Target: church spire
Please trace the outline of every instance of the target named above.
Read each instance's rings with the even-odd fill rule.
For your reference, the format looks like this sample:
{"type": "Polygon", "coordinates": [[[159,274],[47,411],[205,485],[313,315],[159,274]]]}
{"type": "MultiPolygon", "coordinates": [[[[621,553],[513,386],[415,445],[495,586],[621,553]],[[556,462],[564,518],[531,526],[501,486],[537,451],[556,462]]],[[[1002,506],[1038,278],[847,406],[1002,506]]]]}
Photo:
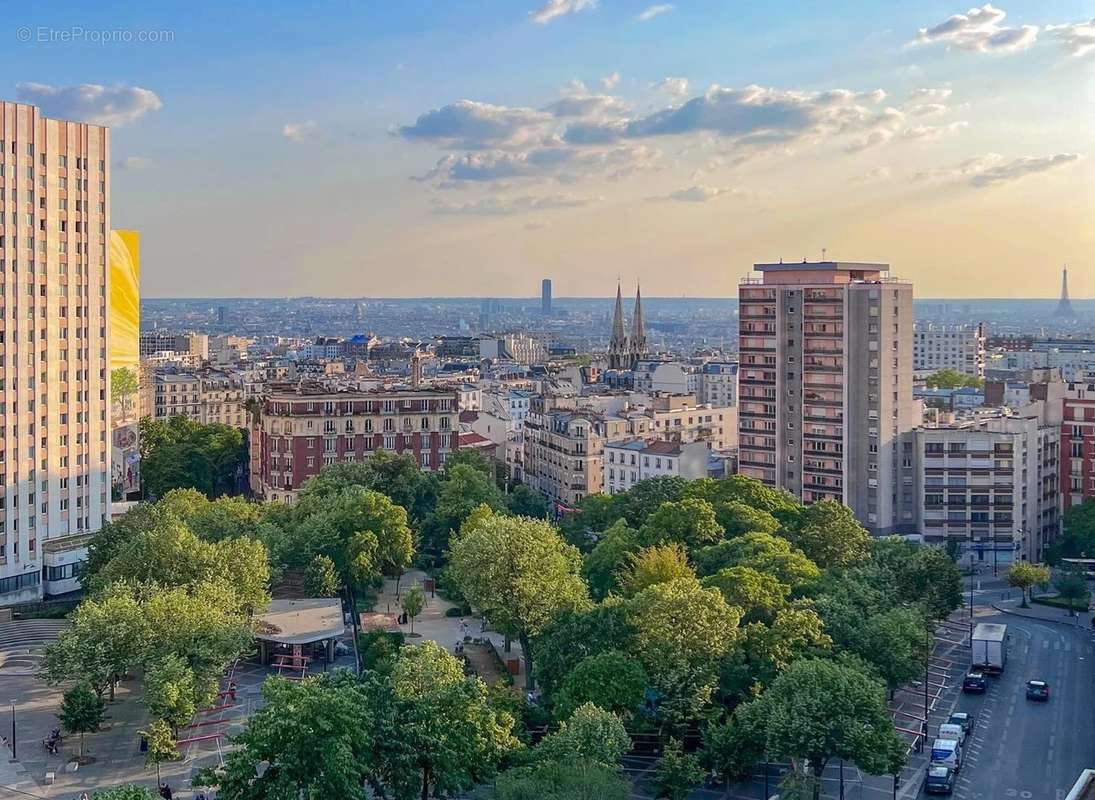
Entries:
{"type": "Polygon", "coordinates": [[[644,320],[642,311],[641,290],[637,285],[633,316],[633,324],[631,338],[630,342],[633,359],[637,360],[643,358],[647,355],[647,349],[644,320]]]}
{"type": "Polygon", "coordinates": [[[609,369],[630,369],[631,363],[629,352],[629,342],[626,331],[621,288],[618,284],[612,331],[609,347],[609,369]]]}

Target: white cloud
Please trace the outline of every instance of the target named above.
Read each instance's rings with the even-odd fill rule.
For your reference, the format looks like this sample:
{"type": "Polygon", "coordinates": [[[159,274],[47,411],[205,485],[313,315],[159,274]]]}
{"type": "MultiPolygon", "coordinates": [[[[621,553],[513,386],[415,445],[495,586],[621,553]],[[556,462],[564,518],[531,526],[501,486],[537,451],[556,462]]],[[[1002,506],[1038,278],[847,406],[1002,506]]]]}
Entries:
{"type": "Polygon", "coordinates": [[[1046,33],[1061,44],[1068,52],[1077,57],[1081,57],[1095,51],[1095,18],[1070,24],[1048,25],[1045,28],[1046,33]]]}
{"type": "Polygon", "coordinates": [[[907,109],[907,113],[911,116],[918,117],[930,117],[943,115],[948,111],[948,107],[940,103],[925,103],[912,106],[907,109]]]}
{"type": "Polygon", "coordinates": [[[950,168],[936,169],[919,172],[912,176],[914,180],[960,181],[976,188],[983,188],[1015,181],[1028,175],[1039,173],[1077,162],[1081,158],[1078,154],[1066,153],[1035,157],[1021,157],[1009,161],[999,154],[989,153],[984,155],[970,158],[950,168]]]}
{"type": "Polygon", "coordinates": [[[18,100],[39,106],[47,117],[72,120],[113,127],[118,127],[133,122],[151,111],[159,110],[163,105],[161,100],[152,90],[119,84],[109,87],[93,84],[84,84],[60,87],[37,83],[20,83],[15,86],[18,100]]]}
{"type": "Polygon", "coordinates": [[[1038,26],[1026,25],[1017,28],[1007,27],[1000,24],[1006,18],[1006,12],[987,3],[982,6],[969,9],[966,13],[953,15],[943,22],[929,28],[920,28],[910,44],[917,45],[940,43],[964,49],[982,52],[1013,52],[1029,48],[1036,40],[1039,30],[1038,26]]]}
{"type": "Polygon", "coordinates": [[[656,17],[674,10],[674,5],[668,3],[651,5],[635,16],[635,20],[641,22],[646,22],[656,17]]]}
{"type": "Polygon", "coordinates": [[[669,193],[671,194],[651,199],[698,203],[710,201],[718,197],[741,194],[738,190],[727,188],[714,187],[702,185],[694,185],[669,193]]]}
{"type": "Polygon", "coordinates": [[[114,165],[117,170],[138,170],[143,169],[151,165],[152,161],[146,157],[133,155],[135,156],[129,156],[116,162],[114,165]]]}
{"type": "Polygon", "coordinates": [[[933,126],[914,126],[907,128],[902,132],[902,136],[909,139],[928,140],[936,140],[948,134],[955,133],[968,127],[968,123],[964,121],[957,121],[945,125],[933,126]]]}
{"type": "Polygon", "coordinates": [[[875,183],[884,181],[889,179],[892,172],[891,167],[883,165],[873,168],[862,174],[849,179],[854,183],[875,183]]]}
{"type": "Polygon", "coordinates": [[[652,89],[664,92],[674,97],[678,98],[687,95],[689,83],[687,79],[678,77],[667,77],[651,85],[652,89]]]}
{"type": "Polygon", "coordinates": [[[909,96],[911,101],[924,102],[941,102],[950,98],[952,94],[952,89],[947,87],[933,87],[931,88],[919,88],[912,91],[909,96]]]}
{"type": "Polygon", "coordinates": [[[529,108],[506,107],[467,100],[462,100],[421,114],[413,125],[399,127],[397,133],[405,139],[429,141],[441,145],[463,149],[475,149],[491,146],[511,146],[525,142],[541,124],[550,118],[549,114],[529,108]]]}
{"type": "Polygon", "coordinates": [[[286,123],[282,129],[282,136],[291,141],[298,142],[304,141],[313,138],[318,134],[319,130],[317,123],[313,121],[305,121],[294,123],[286,123]]]}
{"type": "Polygon", "coordinates": [[[597,4],[597,0],[548,0],[543,6],[529,14],[530,18],[538,24],[546,24],[562,16],[593,9],[597,4]]]}
{"type": "Polygon", "coordinates": [[[611,91],[619,84],[621,77],[619,71],[614,72],[601,78],[600,83],[602,87],[605,91],[611,91]]]}
{"type": "Polygon", "coordinates": [[[556,195],[504,197],[493,195],[477,200],[461,203],[454,203],[439,201],[433,206],[433,213],[447,215],[467,215],[502,216],[537,211],[580,207],[596,202],[600,198],[586,198],[563,194],[556,195]]]}
{"type": "MultiPolygon", "coordinates": [[[[593,95],[581,81],[573,81],[563,89],[562,98],[547,105],[542,110],[556,117],[606,118],[619,117],[630,110],[629,105],[619,98],[611,95],[593,95]]],[[[601,80],[603,85],[614,77],[613,83],[619,80],[618,72],[601,80]]]]}

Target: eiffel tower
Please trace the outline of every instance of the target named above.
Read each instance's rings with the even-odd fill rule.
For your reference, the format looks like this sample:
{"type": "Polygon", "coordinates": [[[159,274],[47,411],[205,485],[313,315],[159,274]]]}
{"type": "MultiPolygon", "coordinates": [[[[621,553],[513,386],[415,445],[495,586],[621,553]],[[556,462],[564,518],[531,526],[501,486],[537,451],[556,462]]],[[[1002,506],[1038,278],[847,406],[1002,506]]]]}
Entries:
{"type": "Polygon", "coordinates": [[[1062,283],[1061,296],[1058,305],[1056,309],[1055,316],[1059,318],[1074,319],[1076,315],[1070,301],[1068,289],[1068,271],[1066,266],[1062,272],[1062,283]]]}

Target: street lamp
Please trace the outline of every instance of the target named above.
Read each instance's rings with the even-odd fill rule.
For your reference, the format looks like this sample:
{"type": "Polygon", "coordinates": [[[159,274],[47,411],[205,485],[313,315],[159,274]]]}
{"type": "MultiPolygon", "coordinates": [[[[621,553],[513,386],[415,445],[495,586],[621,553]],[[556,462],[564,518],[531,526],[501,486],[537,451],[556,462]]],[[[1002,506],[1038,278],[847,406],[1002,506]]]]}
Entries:
{"type": "Polygon", "coordinates": [[[11,702],[11,752],[13,761],[17,760],[16,717],[16,702],[14,698],[11,702]]]}

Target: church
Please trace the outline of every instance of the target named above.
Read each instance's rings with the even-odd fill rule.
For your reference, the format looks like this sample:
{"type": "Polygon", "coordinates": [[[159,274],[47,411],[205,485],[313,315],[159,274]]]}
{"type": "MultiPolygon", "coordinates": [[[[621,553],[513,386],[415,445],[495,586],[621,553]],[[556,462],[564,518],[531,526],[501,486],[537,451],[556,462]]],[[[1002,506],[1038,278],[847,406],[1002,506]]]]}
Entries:
{"type": "Polygon", "coordinates": [[[637,287],[630,335],[628,334],[624,316],[621,288],[618,284],[611,338],[608,351],[609,369],[618,370],[632,370],[638,360],[646,357],[648,353],[641,301],[641,292],[637,287]]]}

